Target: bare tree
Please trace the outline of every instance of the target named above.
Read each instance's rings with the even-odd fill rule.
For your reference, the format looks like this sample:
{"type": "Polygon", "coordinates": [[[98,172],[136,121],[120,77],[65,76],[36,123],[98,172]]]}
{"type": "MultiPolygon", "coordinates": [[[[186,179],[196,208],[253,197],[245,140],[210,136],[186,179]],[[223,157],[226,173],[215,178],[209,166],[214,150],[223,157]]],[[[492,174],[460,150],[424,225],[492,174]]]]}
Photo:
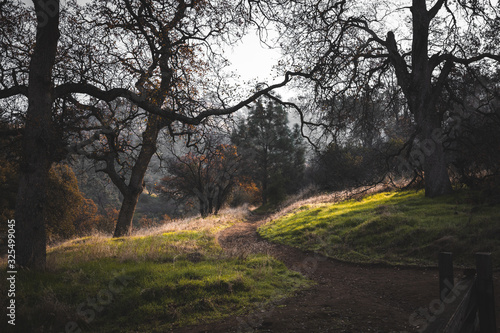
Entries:
{"type": "Polygon", "coordinates": [[[62,11],[57,0],[35,1],[34,9],[26,7],[14,0],[9,0],[1,6],[18,12],[22,26],[33,27],[27,31],[37,32],[33,50],[30,43],[22,43],[23,48],[10,41],[25,40],[19,29],[15,29],[15,15],[2,14],[1,52],[0,99],[11,100],[17,96],[25,96],[29,102],[24,131],[24,151],[16,213],[18,260],[20,266],[43,268],[45,264],[44,210],[48,171],[52,162],[63,157],[60,140],[64,135],[66,128],[56,126],[56,118],[87,120],[88,137],[78,145],[80,149],[97,139],[108,140],[113,134],[106,123],[91,129],[96,118],[92,113],[81,114],[81,110],[95,108],[98,102],[111,102],[122,97],[148,113],[146,124],[142,137],[141,149],[128,182],[116,179],[117,175],[113,170],[115,161],[106,161],[106,170],[115,183],[130,195],[124,204],[116,235],[123,235],[130,231],[131,219],[138,196],[142,191],[142,182],[149,160],[154,153],[158,132],[164,127],[181,130],[202,124],[208,117],[229,115],[276,88],[282,87],[299,74],[287,72],[281,83],[263,87],[237,102],[216,92],[213,98],[206,98],[207,85],[197,87],[202,93],[193,97],[190,93],[194,85],[184,79],[184,73],[193,69],[182,61],[194,58],[189,55],[202,47],[211,54],[214,37],[220,36],[222,41],[232,38],[226,33],[248,21],[240,2],[214,1],[194,1],[97,0],[83,9],[70,0],[62,11]],[[59,26],[60,16],[65,23],[59,26]],[[37,22],[33,24],[35,13],[37,22]]]}
{"type": "MultiPolygon", "coordinates": [[[[299,1],[279,1],[282,11],[273,10],[278,2],[266,1],[259,2],[262,11],[268,20],[275,21],[280,30],[282,45],[288,55],[286,65],[301,70],[314,72],[314,95],[317,101],[333,100],[348,96],[359,96],[368,90],[377,91],[384,90],[388,83],[395,79],[414,119],[422,153],[421,163],[424,171],[426,196],[433,197],[449,193],[451,188],[443,146],[443,135],[442,126],[446,113],[437,107],[450,76],[456,70],[469,66],[498,67],[499,56],[497,30],[499,22],[498,2],[481,1],[467,2],[448,0],[425,1],[421,0],[408,1],[408,6],[404,7],[404,2],[315,1],[303,0],[299,1]]],[[[328,107],[322,104],[318,107],[321,112],[328,112],[328,107]]]]}
{"type": "MultiPolygon", "coordinates": [[[[23,93],[28,99],[28,106],[26,115],[21,170],[15,215],[16,225],[17,256],[19,265],[37,268],[44,268],[46,253],[46,234],[44,222],[44,212],[47,205],[47,191],[49,172],[53,159],[53,153],[52,144],[54,136],[54,128],[52,120],[52,107],[54,100],[53,69],[59,36],[59,1],[53,0],[34,1],[34,10],[36,14],[36,31],[35,44],[28,69],[28,75],[24,77],[28,85],[17,84],[18,75],[26,74],[26,68],[23,73],[18,74],[15,67],[8,68],[16,61],[9,57],[6,64],[1,67],[7,68],[12,76],[5,79],[6,73],[2,73],[3,83],[3,88],[0,92],[0,98],[6,98],[23,93]],[[6,86],[4,81],[11,81],[12,85],[6,86]]],[[[16,37],[8,34],[17,28],[11,24],[16,21],[14,16],[1,18],[7,32],[1,35],[2,39],[1,44],[2,52],[8,56],[14,52],[8,53],[9,39],[16,37]]],[[[5,6],[26,18],[27,13],[10,3],[6,3],[5,6]]],[[[18,47],[17,42],[13,42],[13,47],[18,47]]]]}
{"type": "MultiPolygon", "coordinates": [[[[220,83],[211,81],[208,73],[224,59],[214,52],[211,44],[236,38],[241,29],[235,26],[241,22],[242,17],[235,14],[236,7],[226,2],[174,2],[168,1],[150,2],[126,0],[124,8],[119,8],[120,1],[97,1],[96,6],[99,14],[91,26],[99,30],[104,26],[111,31],[102,39],[94,41],[104,49],[109,45],[118,44],[123,40],[134,40],[132,44],[126,46],[126,50],[119,50],[111,53],[114,63],[124,64],[122,71],[128,73],[124,80],[134,79],[134,87],[139,94],[135,96],[124,96],[135,104],[149,112],[146,122],[147,126],[142,133],[142,140],[128,177],[120,177],[115,167],[118,157],[118,148],[109,146],[116,143],[117,134],[106,134],[108,148],[104,156],[94,154],[88,156],[105,162],[106,166],[101,170],[109,175],[124,197],[120,211],[114,236],[119,237],[130,233],[132,226],[132,219],[139,196],[143,189],[143,180],[149,163],[156,150],[158,135],[163,128],[167,128],[172,135],[188,134],[194,130],[189,126],[201,124],[208,116],[229,114],[252,102],[257,96],[269,92],[272,87],[264,89],[231,108],[226,107],[231,101],[224,91],[219,91],[220,83]],[[214,91],[215,98],[210,98],[204,91],[214,91]]],[[[87,91],[88,85],[79,87],[102,100],[108,98],[95,90],[87,91]]]]}
{"type": "Polygon", "coordinates": [[[167,161],[167,171],[169,175],[163,178],[160,186],[157,187],[166,195],[178,201],[185,201],[189,198],[193,198],[197,199],[201,216],[205,217],[212,214],[217,214],[222,207],[226,202],[238,178],[241,165],[239,157],[235,146],[220,143],[211,139],[205,142],[204,149],[199,152],[195,149],[181,156],[177,153],[167,161]]]}

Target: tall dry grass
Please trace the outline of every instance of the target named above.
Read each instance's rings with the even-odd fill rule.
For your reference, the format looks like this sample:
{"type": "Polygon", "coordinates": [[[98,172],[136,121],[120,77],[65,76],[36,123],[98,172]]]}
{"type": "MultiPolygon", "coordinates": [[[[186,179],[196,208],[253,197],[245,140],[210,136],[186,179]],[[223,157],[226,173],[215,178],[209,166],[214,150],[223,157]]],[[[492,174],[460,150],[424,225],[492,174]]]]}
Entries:
{"type": "Polygon", "coordinates": [[[168,232],[187,231],[205,231],[216,234],[215,233],[236,223],[244,221],[250,213],[250,209],[248,205],[244,205],[236,208],[228,208],[221,210],[220,214],[203,218],[199,216],[175,220],[171,220],[165,221],[162,225],[150,228],[144,228],[136,230],[133,232],[132,236],[148,236],[160,234],[168,232]]]}

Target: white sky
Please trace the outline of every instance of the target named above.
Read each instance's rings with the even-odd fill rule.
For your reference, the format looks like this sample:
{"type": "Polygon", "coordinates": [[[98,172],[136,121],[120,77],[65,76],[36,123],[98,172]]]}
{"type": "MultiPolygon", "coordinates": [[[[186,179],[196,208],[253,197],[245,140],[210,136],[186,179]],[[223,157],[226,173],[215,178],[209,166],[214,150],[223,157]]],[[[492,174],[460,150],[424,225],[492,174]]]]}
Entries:
{"type": "Polygon", "coordinates": [[[270,49],[261,43],[258,37],[255,33],[250,32],[250,33],[243,37],[242,41],[227,54],[232,64],[231,69],[237,71],[244,81],[255,79],[261,81],[267,81],[272,78],[272,71],[273,67],[277,62],[280,55],[279,50],[274,49],[270,49]]]}
{"type": "MultiPolygon", "coordinates": [[[[261,42],[256,32],[252,31],[243,37],[241,42],[234,47],[229,49],[226,55],[231,64],[229,70],[234,72],[239,75],[242,82],[255,81],[270,84],[281,82],[284,77],[278,76],[276,72],[273,68],[279,61],[281,54],[279,49],[271,49],[261,42]]],[[[287,98],[291,97],[290,89],[284,88],[276,90],[282,97],[287,98]]]]}

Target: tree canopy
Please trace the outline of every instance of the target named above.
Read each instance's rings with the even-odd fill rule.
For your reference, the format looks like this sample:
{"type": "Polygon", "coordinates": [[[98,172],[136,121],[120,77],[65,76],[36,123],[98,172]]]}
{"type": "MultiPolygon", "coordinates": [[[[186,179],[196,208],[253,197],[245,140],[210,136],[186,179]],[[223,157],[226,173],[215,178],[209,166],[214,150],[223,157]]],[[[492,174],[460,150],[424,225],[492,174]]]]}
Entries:
{"type": "MultiPolygon", "coordinates": [[[[433,197],[451,192],[451,185],[447,169],[448,165],[443,150],[443,123],[450,114],[438,107],[449,87],[452,76],[479,66],[485,71],[497,71],[500,58],[498,44],[499,7],[498,2],[482,1],[467,2],[448,0],[424,1],[420,0],[388,2],[330,1],[303,1],[279,1],[279,10],[275,10],[278,2],[262,2],[267,19],[277,24],[286,56],[283,64],[311,74],[310,87],[315,104],[313,110],[318,112],[317,122],[328,121],[324,116],[334,113],[347,114],[351,111],[336,108],[343,103],[324,103],[369,94],[380,93],[397,83],[399,96],[403,97],[416,125],[413,138],[418,137],[427,196],[433,197]]],[[[390,106],[391,98],[386,105],[390,106]]]]}
{"type": "Polygon", "coordinates": [[[111,103],[118,99],[124,99],[148,112],[147,128],[138,162],[133,169],[128,182],[123,182],[113,170],[115,161],[106,162],[108,173],[126,196],[115,235],[123,235],[130,232],[130,219],[142,188],[142,179],[150,157],[155,151],[156,132],[166,126],[172,131],[190,132],[189,126],[202,124],[208,117],[228,115],[247,105],[257,98],[289,82],[297,74],[288,72],[280,83],[264,87],[239,100],[220,89],[220,78],[210,80],[196,72],[200,68],[208,66],[217,71],[224,62],[213,46],[219,42],[228,43],[241,36],[241,31],[250,20],[245,14],[248,9],[238,1],[188,1],[96,0],[82,7],[72,0],[61,6],[58,0],[35,1],[32,9],[15,0],[2,1],[1,36],[0,99],[5,100],[2,108],[19,119],[24,129],[23,159],[16,211],[20,266],[44,268],[45,262],[45,232],[44,223],[50,165],[64,158],[67,152],[65,140],[71,130],[84,130],[83,140],[73,145],[81,149],[96,140],[110,140],[117,136],[106,120],[99,119],[100,103],[111,103]],[[195,61],[196,54],[203,54],[206,61],[195,61]]]}
{"type": "Polygon", "coordinates": [[[167,162],[167,171],[169,175],[163,178],[158,188],[167,196],[181,202],[191,199],[197,199],[201,216],[205,217],[211,214],[217,214],[228,199],[234,186],[236,185],[238,176],[242,166],[235,146],[223,143],[215,144],[209,144],[204,147],[202,152],[191,151],[181,156],[175,156],[170,158],[167,162]]]}

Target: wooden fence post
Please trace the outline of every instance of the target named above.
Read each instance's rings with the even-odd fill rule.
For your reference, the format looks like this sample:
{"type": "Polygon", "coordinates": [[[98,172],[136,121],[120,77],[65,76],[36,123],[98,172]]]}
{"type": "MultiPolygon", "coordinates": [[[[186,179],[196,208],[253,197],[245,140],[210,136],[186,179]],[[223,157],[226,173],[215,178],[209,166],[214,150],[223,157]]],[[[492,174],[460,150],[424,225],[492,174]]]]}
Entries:
{"type": "Polygon", "coordinates": [[[480,333],[497,333],[496,324],[495,311],[492,268],[491,253],[476,253],[476,263],[477,275],[476,284],[478,308],[479,313],[480,333]]]}
{"type": "Polygon", "coordinates": [[[439,290],[440,300],[443,301],[453,289],[454,285],[453,265],[452,254],[451,252],[439,252],[439,260],[438,264],[439,270],[439,290]]]}

